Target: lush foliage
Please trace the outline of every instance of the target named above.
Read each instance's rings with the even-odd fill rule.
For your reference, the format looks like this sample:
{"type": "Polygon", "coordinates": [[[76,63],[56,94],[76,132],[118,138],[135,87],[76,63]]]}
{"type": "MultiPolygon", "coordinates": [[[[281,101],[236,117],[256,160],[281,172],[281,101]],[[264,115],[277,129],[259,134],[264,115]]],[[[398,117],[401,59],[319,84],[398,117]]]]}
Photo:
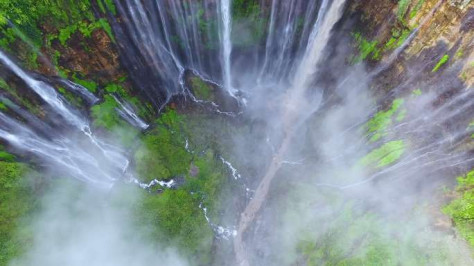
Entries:
{"type": "Polygon", "coordinates": [[[199,203],[191,194],[184,190],[167,190],[158,195],[150,194],[144,198],[139,209],[138,217],[141,223],[157,225],[151,233],[150,237],[163,243],[177,244],[185,253],[189,254],[193,261],[198,262],[202,265],[208,264],[210,255],[213,237],[213,233],[204,216],[203,212],[199,207],[199,203]]]}
{"type": "Polygon", "coordinates": [[[214,101],[214,99],[213,90],[211,86],[204,81],[198,77],[192,77],[191,80],[191,84],[192,90],[196,98],[202,100],[210,101],[214,101]]]}
{"type": "Polygon", "coordinates": [[[438,62],[432,70],[433,73],[438,71],[441,67],[447,63],[450,57],[448,56],[450,55],[444,55],[438,62]]]}
{"type": "Polygon", "coordinates": [[[238,47],[247,47],[260,44],[263,40],[266,32],[266,28],[267,20],[262,14],[262,9],[258,0],[236,0],[232,2],[233,26],[233,30],[240,34],[233,36],[233,44],[238,47]]]}
{"type": "Polygon", "coordinates": [[[31,190],[27,183],[27,179],[22,177],[28,172],[26,166],[22,164],[13,162],[6,162],[0,161],[0,265],[6,265],[9,260],[17,255],[27,247],[29,240],[26,228],[19,228],[22,218],[30,212],[34,206],[33,200],[34,200],[31,190]]]}
{"type": "Polygon", "coordinates": [[[366,124],[368,133],[369,133],[371,141],[376,141],[386,134],[386,131],[392,123],[394,118],[398,121],[403,120],[405,112],[399,112],[399,116],[395,118],[394,116],[401,108],[404,102],[404,99],[395,99],[392,104],[390,109],[384,111],[380,111],[374,115],[372,119],[366,124]]]}
{"type": "Polygon", "coordinates": [[[378,47],[378,41],[370,41],[364,38],[359,32],[353,34],[354,39],[356,43],[356,45],[358,49],[358,55],[350,60],[354,63],[357,63],[369,58],[373,60],[379,60],[381,57],[381,51],[378,47]]]}
{"type": "Polygon", "coordinates": [[[465,238],[470,245],[474,247],[474,171],[471,171],[464,176],[458,177],[458,185],[456,191],[459,195],[459,197],[453,201],[443,209],[444,212],[450,216],[451,216],[455,223],[455,225],[461,236],[465,238]]]}
{"type": "Polygon", "coordinates": [[[402,45],[409,36],[411,32],[409,29],[404,29],[400,30],[396,28],[395,28],[393,29],[392,30],[392,36],[389,40],[385,45],[385,49],[388,50],[396,48],[402,45]]]}
{"type": "Polygon", "coordinates": [[[36,45],[41,47],[43,34],[39,27],[39,23],[47,23],[59,28],[75,24],[84,19],[94,21],[94,16],[92,12],[90,1],[86,0],[77,1],[71,0],[60,1],[40,0],[2,0],[0,3],[0,16],[3,22],[2,31],[8,30],[7,21],[10,21],[36,45]]]}
{"type": "Polygon", "coordinates": [[[182,133],[182,122],[177,113],[173,110],[169,110],[156,121],[156,127],[145,135],[142,139],[142,144],[135,154],[136,168],[139,175],[143,180],[148,182],[154,179],[165,180],[179,176],[183,177],[187,175],[191,163],[192,157],[185,149],[185,140],[182,133]]]}
{"type": "Polygon", "coordinates": [[[396,141],[391,141],[384,144],[378,148],[373,150],[368,154],[361,160],[361,164],[367,166],[383,167],[392,164],[400,158],[403,154],[405,150],[405,144],[403,140],[396,141]]]}

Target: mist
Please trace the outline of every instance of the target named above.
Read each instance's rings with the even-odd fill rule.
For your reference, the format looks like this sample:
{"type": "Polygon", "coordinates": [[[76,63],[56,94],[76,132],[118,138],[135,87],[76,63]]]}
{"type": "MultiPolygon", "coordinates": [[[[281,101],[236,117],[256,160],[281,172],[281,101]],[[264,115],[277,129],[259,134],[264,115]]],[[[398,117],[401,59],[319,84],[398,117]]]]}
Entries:
{"type": "Polygon", "coordinates": [[[76,181],[56,181],[41,200],[40,210],[31,217],[31,223],[27,228],[33,232],[31,245],[25,254],[13,261],[8,265],[98,265],[189,265],[186,260],[181,258],[178,251],[169,244],[158,244],[146,236],[151,226],[137,222],[137,204],[140,199],[140,190],[123,187],[116,187],[107,193],[92,187],[84,186],[76,181]]]}

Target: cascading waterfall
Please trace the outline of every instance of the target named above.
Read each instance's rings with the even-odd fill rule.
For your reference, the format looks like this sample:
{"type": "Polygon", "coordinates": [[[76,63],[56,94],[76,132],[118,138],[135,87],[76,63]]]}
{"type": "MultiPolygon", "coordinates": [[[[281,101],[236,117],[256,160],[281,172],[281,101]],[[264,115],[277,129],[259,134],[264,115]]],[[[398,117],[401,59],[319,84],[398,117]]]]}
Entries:
{"type": "MultiPolygon", "coordinates": [[[[110,188],[118,180],[130,181],[135,179],[132,174],[127,172],[129,161],[122,150],[116,146],[107,143],[97,137],[92,133],[87,119],[66,103],[65,99],[55,91],[53,87],[45,82],[37,80],[24,71],[0,50],[0,61],[26,84],[38,96],[51,108],[55,115],[58,115],[64,119],[67,125],[73,126],[72,130],[65,126],[63,135],[60,130],[54,129],[47,123],[36,118],[9,101],[3,101],[24,119],[28,121],[27,125],[10,117],[6,113],[0,112],[0,138],[4,140],[17,149],[30,153],[47,165],[65,174],[99,187],[110,188]],[[77,131],[81,134],[71,134],[70,131],[77,131]],[[57,132],[53,136],[52,132],[57,132]],[[33,126],[36,128],[28,128],[33,126]]],[[[95,103],[97,98],[80,85],[64,80],[63,83],[95,103]]],[[[133,122],[144,128],[145,124],[128,108],[128,115],[134,118],[133,122]]]]}
{"type": "Polygon", "coordinates": [[[246,25],[243,29],[233,16],[232,1],[228,0],[213,1],[209,0],[190,1],[182,0],[174,1],[158,0],[154,2],[145,2],[134,0],[129,0],[117,3],[118,10],[125,23],[120,23],[116,21],[112,24],[117,35],[121,40],[119,45],[132,77],[144,94],[148,95],[160,109],[173,95],[184,92],[184,70],[190,70],[202,77],[222,86],[231,96],[235,96],[239,90],[252,93],[252,88],[248,88],[247,84],[234,85],[233,80],[244,75],[262,85],[292,83],[288,79],[294,75],[296,64],[306,51],[315,21],[327,7],[328,1],[315,1],[297,0],[287,1],[273,0],[270,11],[263,9],[254,17],[267,22],[258,24],[259,30],[264,32],[262,38],[253,40],[253,45],[243,47],[233,43],[232,37],[242,33],[232,30],[237,28],[249,35],[256,35],[246,25]],[[248,54],[258,54],[259,52],[265,56],[249,58],[248,54]],[[244,62],[234,67],[236,62],[244,62]]]}
{"type": "MultiPolygon", "coordinates": [[[[326,46],[329,40],[331,31],[335,24],[341,17],[345,0],[334,0],[326,13],[324,8],[320,14],[311,34],[310,43],[302,61],[298,67],[291,86],[288,100],[283,106],[282,124],[283,124],[284,137],[255,193],[242,214],[239,222],[238,233],[234,240],[234,248],[238,265],[249,265],[248,259],[242,239],[242,235],[253,221],[257,213],[260,209],[268,193],[271,182],[280,168],[292,140],[293,134],[300,124],[319,108],[319,103],[313,101],[308,103],[305,93],[309,88],[310,82],[317,70],[316,66],[323,57],[323,50],[326,46]]],[[[323,7],[327,4],[323,2],[323,7]]]]}
{"type": "Polygon", "coordinates": [[[231,15],[231,11],[230,0],[221,0],[220,3],[221,30],[221,39],[223,67],[223,78],[225,87],[231,96],[235,96],[236,91],[232,88],[231,63],[232,44],[231,37],[231,26],[232,28],[231,22],[232,20],[231,15]]]}

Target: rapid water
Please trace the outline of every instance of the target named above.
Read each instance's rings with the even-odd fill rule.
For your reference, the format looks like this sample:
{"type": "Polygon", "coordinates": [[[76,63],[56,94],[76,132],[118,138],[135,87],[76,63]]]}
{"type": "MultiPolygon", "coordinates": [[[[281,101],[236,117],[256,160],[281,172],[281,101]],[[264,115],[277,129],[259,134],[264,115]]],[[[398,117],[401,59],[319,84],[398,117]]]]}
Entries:
{"type": "MultiPolygon", "coordinates": [[[[126,156],[124,151],[117,146],[110,144],[93,134],[88,120],[80,111],[75,109],[48,83],[36,79],[13,62],[4,52],[0,51],[0,61],[15,75],[22,80],[33,93],[45,102],[51,111],[45,115],[47,119],[39,119],[29,113],[10,101],[2,97],[2,102],[17,114],[25,123],[12,117],[8,114],[0,112],[0,139],[2,139],[21,152],[25,152],[31,155],[42,164],[58,173],[73,177],[99,187],[110,188],[117,180],[127,181],[134,180],[133,175],[128,172],[129,161],[126,156]],[[60,117],[64,120],[64,124],[60,127],[48,124],[49,116],[60,117]]],[[[92,103],[97,102],[97,98],[83,87],[67,80],[62,80],[62,83],[88,100],[92,103]]],[[[144,129],[148,126],[128,107],[124,103],[120,102],[123,111],[130,119],[131,124],[144,129]]]]}
{"type": "Polygon", "coordinates": [[[221,26],[222,30],[220,31],[220,35],[222,50],[223,79],[225,88],[226,88],[230,95],[235,96],[236,91],[232,88],[231,65],[232,42],[231,39],[231,25],[232,27],[231,20],[232,20],[231,15],[231,11],[230,0],[222,0],[220,3],[220,8],[221,26]]]}
{"type": "Polygon", "coordinates": [[[273,0],[270,9],[261,8],[253,12],[250,18],[235,17],[236,11],[232,9],[233,1],[227,0],[216,1],[210,0],[189,1],[185,0],[144,2],[136,0],[129,0],[117,3],[118,10],[125,23],[111,23],[120,41],[120,48],[135,82],[140,84],[139,88],[154,101],[155,105],[160,108],[174,95],[185,91],[183,76],[185,70],[190,70],[200,76],[217,84],[222,84],[223,89],[233,96],[237,95],[239,90],[252,94],[252,89],[248,84],[267,86],[274,83],[289,84],[296,71],[297,62],[305,54],[317,17],[323,13],[330,1],[304,0],[281,1],[273,0]]]}
{"type": "Polygon", "coordinates": [[[249,265],[248,259],[242,238],[243,233],[247,230],[250,224],[252,223],[266,198],[272,181],[281,166],[287,151],[290,147],[294,132],[298,129],[299,124],[300,124],[319,108],[321,97],[317,97],[318,100],[309,101],[305,94],[310,87],[310,83],[314,75],[317,71],[317,65],[323,57],[323,50],[326,46],[329,40],[331,31],[336,23],[341,18],[345,0],[334,0],[326,12],[327,1],[324,1],[316,22],[310,36],[310,41],[302,61],[298,67],[288,92],[287,102],[283,104],[282,121],[284,137],[278,149],[275,154],[271,163],[256,190],[253,197],[248,204],[241,216],[237,235],[234,239],[234,247],[236,256],[236,260],[239,265],[249,265]]]}

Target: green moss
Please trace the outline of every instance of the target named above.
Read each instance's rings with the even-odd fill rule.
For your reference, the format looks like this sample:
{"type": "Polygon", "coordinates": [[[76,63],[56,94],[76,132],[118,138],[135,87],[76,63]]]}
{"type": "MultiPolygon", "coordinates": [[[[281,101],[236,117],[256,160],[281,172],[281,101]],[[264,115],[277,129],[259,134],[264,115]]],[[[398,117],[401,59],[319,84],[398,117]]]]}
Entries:
{"type": "Polygon", "coordinates": [[[418,0],[417,4],[414,6],[410,12],[410,19],[414,18],[418,12],[422,7],[425,1],[426,0],[418,0]]]}
{"type": "Polygon", "coordinates": [[[10,162],[14,162],[15,160],[15,156],[4,150],[6,149],[1,145],[0,146],[0,161],[10,162]]]}
{"type": "Polygon", "coordinates": [[[398,3],[398,5],[397,16],[399,20],[403,21],[404,17],[408,10],[411,3],[411,0],[399,0],[398,3]]]}
{"type": "Polygon", "coordinates": [[[318,221],[320,226],[315,228],[323,232],[317,235],[310,231],[303,231],[300,235],[300,240],[297,247],[297,256],[295,265],[323,265],[354,266],[358,265],[373,266],[386,265],[390,266],[405,265],[449,265],[453,261],[445,253],[450,244],[432,238],[432,232],[410,232],[410,225],[402,224],[392,225],[385,220],[371,213],[359,213],[352,208],[347,207],[335,215],[325,216],[325,222],[318,221]],[[423,238],[429,239],[431,243],[419,240],[423,238]]]}
{"type": "Polygon", "coordinates": [[[20,232],[21,219],[32,210],[35,205],[31,190],[23,176],[27,174],[28,170],[26,166],[20,163],[0,161],[0,265],[7,265],[9,260],[21,254],[26,248],[30,242],[29,235],[24,232],[20,232]]]}
{"type": "MultiPolygon", "coordinates": [[[[115,41],[115,39],[110,26],[107,20],[103,18],[98,20],[90,23],[83,21],[79,21],[77,24],[71,25],[59,30],[59,33],[57,37],[61,44],[61,45],[66,46],[66,43],[73,34],[78,30],[85,38],[90,38],[93,32],[98,29],[103,29],[107,34],[112,41],[115,41]]],[[[49,42],[56,37],[53,35],[48,38],[49,42]]]]}
{"type": "Polygon", "coordinates": [[[104,14],[109,10],[114,16],[117,14],[116,8],[113,2],[113,0],[98,0],[97,2],[100,9],[104,14]]]}
{"type": "MultiPolygon", "coordinates": [[[[405,100],[401,99],[395,99],[392,104],[390,109],[384,111],[380,111],[374,115],[372,119],[366,124],[367,131],[371,136],[369,141],[376,141],[380,139],[384,135],[387,128],[391,125],[393,121],[393,117],[403,104],[405,100]]],[[[400,121],[404,118],[404,115],[398,117],[400,121]]]]}
{"type": "Polygon", "coordinates": [[[142,139],[142,144],[135,154],[136,169],[140,177],[145,181],[150,181],[154,179],[164,180],[179,176],[185,176],[188,174],[190,165],[193,157],[185,150],[185,140],[182,131],[182,121],[176,112],[172,110],[169,110],[156,121],[157,126],[152,131],[148,132],[142,139]]]}
{"type": "Polygon", "coordinates": [[[464,55],[464,50],[461,48],[459,48],[456,52],[454,58],[457,59],[461,59],[464,55]]]}
{"type": "Polygon", "coordinates": [[[392,164],[400,158],[404,153],[406,147],[403,140],[396,141],[391,141],[384,144],[379,148],[373,150],[363,158],[361,159],[360,164],[367,166],[374,166],[380,168],[392,164]]]}
{"type": "Polygon", "coordinates": [[[369,58],[373,60],[379,60],[381,57],[381,51],[378,47],[378,41],[370,41],[366,39],[359,33],[356,33],[352,34],[356,43],[358,51],[358,55],[352,58],[352,63],[357,63],[369,58]]]}
{"type": "Polygon", "coordinates": [[[167,190],[160,194],[149,194],[143,201],[139,209],[139,217],[141,222],[157,225],[154,230],[150,233],[150,237],[163,243],[169,243],[177,245],[185,254],[187,254],[194,263],[198,265],[209,265],[213,238],[213,233],[204,216],[203,212],[199,207],[199,202],[193,198],[191,194],[183,190],[167,190]]]}
{"type": "Polygon", "coordinates": [[[98,86],[97,83],[91,80],[86,80],[78,78],[76,74],[75,73],[72,77],[74,82],[81,85],[89,90],[90,92],[94,93],[98,92],[97,91],[98,86]]]}
{"type": "Polygon", "coordinates": [[[398,30],[400,29],[395,28],[393,29],[392,30],[392,36],[389,40],[385,45],[385,50],[391,50],[401,46],[409,36],[411,33],[412,32],[408,29],[398,30]]]}
{"type": "Polygon", "coordinates": [[[422,95],[422,90],[418,88],[418,89],[413,90],[412,93],[413,96],[418,96],[422,95]]]}
{"type": "Polygon", "coordinates": [[[58,38],[61,44],[61,45],[65,46],[67,41],[71,36],[77,29],[77,25],[72,25],[67,27],[63,29],[60,29],[59,31],[58,38]]]}
{"type": "Polygon", "coordinates": [[[103,103],[95,105],[91,109],[91,114],[93,118],[93,122],[94,126],[98,127],[102,127],[106,129],[111,130],[120,124],[122,120],[117,113],[116,110],[119,106],[113,97],[105,94],[103,103]]]}
{"type": "Polygon", "coordinates": [[[448,205],[443,208],[443,211],[450,216],[455,221],[455,225],[461,236],[465,238],[470,245],[474,247],[474,171],[471,171],[464,176],[458,177],[458,185],[456,190],[460,195],[460,197],[454,200],[448,205]]]}
{"type": "Polygon", "coordinates": [[[191,80],[192,91],[197,99],[209,101],[214,101],[213,88],[212,90],[211,86],[204,81],[198,77],[192,77],[191,80]]]}
{"type": "MultiPolygon", "coordinates": [[[[465,130],[474,130],[474,121],[472,121],[468,126],[469,127],[465,130]]],[[[474,132],[471,136],[471,138],[473,138],[474,140],[474,132]]]]}
{"type": "MultiPolygon", "coordinates": [[[[2,20],[8,19],[38,47],[41,47],[42,43],[42,33],[38,26],[41,24],[48,24],[57,28],[61,28],[75,24],[83,19],[94,20],[94,15],[92,11],[90,1],[86,0],[77,1],[71,0],[60,1],[38,0],[0,0],[0,17],[5,18],[2,20]]],[[[4,22],[2,28],[8,27],[4,22]]]]}
{"type": "Polygon", "coordinates": [[[450,57],[448,56],[450,55],[444,55],[438,62],[434,68],[432,70],[433,73],[437,72],[442,66],[446,64],[450,57]]]}

